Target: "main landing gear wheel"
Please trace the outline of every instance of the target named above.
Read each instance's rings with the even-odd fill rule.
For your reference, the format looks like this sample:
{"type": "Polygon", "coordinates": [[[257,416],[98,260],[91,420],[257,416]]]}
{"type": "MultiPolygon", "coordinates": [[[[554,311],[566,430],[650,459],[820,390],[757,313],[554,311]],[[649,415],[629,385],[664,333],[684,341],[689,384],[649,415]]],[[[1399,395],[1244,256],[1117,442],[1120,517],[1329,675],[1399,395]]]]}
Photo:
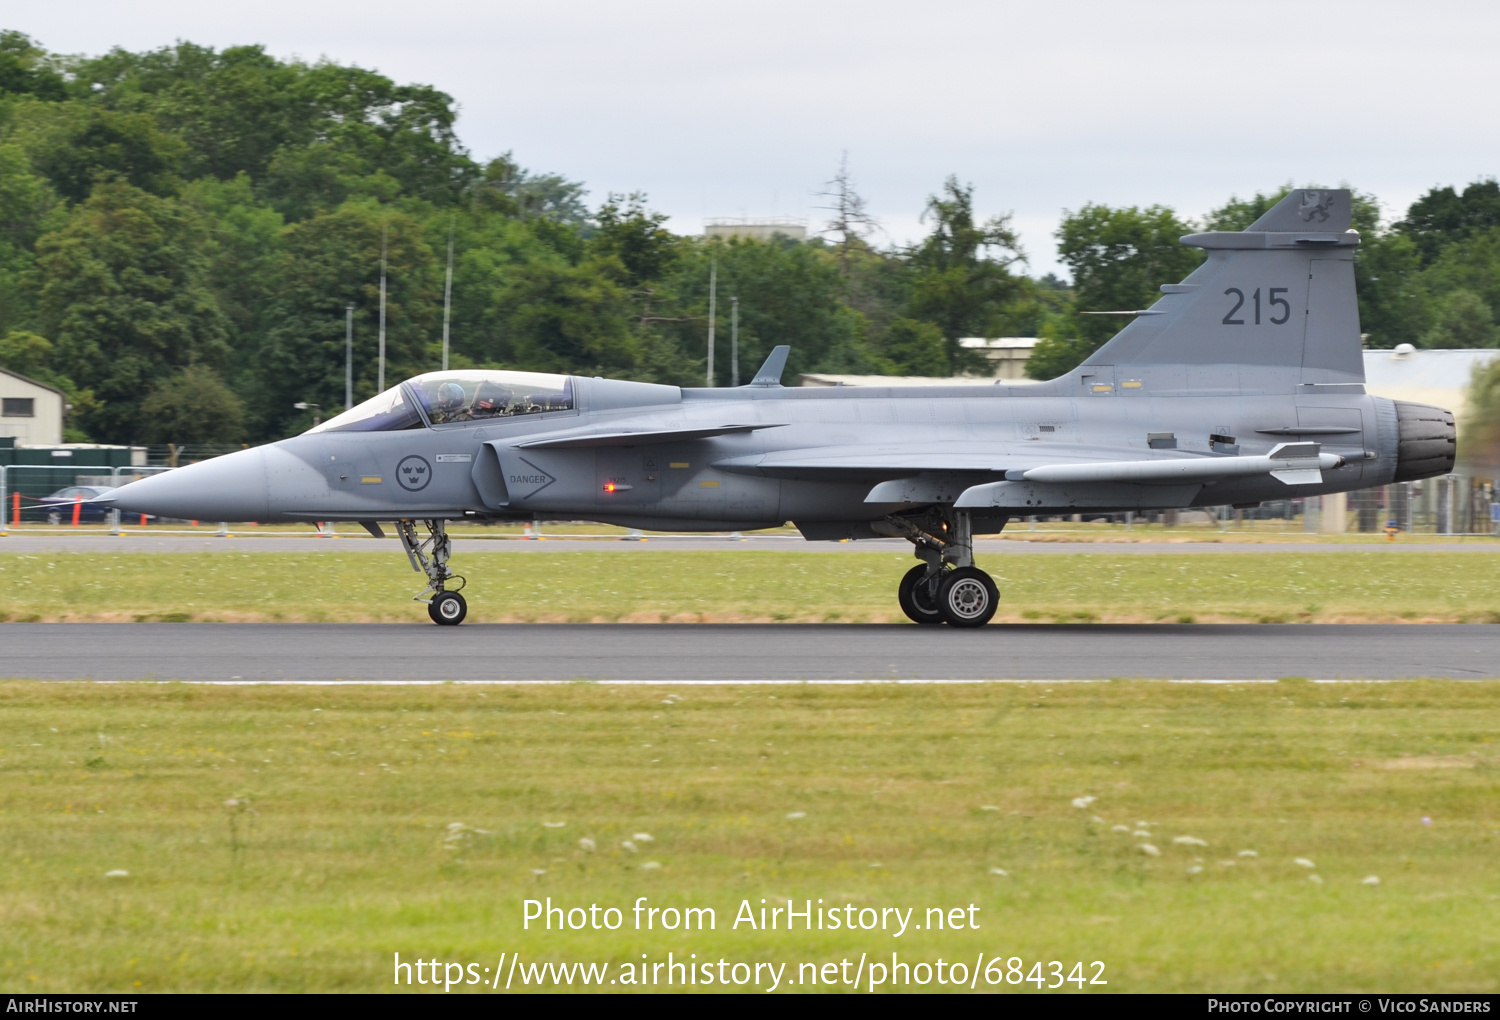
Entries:
{"type": "Polygon", "coordinates": [[[898,600],[902,609],[911,620],[918,624],[940,624],[945,621],[938,608],[931,586],[928,581],[928,566],[924,563],[914,567],[902,578],[898,590],[898,600]]]}
{"type": "Polygon", "coordinates": [[[450,591],[436,593],[428,605],[429,617],[438,625],[456,626],[465,619],[467,611],[466,601],[458,592],[450,591]]]}
{"type": "Polygon", "coordinates": [[[961,567],[947,573],[938,585],[937,608],[943,619],[949,626],[971,628],[983,626],[992,618],[998,606],[999,597],[997,586],[988,574],[974,567],[961,567]]]}

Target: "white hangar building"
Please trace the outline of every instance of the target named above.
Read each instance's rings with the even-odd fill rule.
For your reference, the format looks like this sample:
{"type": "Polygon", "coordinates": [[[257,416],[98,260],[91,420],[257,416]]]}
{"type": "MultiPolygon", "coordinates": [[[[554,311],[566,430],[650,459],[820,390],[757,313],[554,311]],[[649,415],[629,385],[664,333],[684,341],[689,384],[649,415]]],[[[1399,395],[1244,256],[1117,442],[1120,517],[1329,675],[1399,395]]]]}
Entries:
{"type": "Polygon", "coordinates": [[[0,438],[12,437],[18,446],[56,446],[62,443],[66,398],[61,391],[0,367],[0,438]]]}

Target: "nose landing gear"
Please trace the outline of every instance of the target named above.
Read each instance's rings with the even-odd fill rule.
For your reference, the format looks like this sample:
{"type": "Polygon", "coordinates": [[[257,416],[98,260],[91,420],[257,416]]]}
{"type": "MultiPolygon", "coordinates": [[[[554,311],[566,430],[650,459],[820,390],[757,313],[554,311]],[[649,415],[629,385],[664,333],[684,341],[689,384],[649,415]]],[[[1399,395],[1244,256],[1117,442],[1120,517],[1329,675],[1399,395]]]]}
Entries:
{"type": "Polygon", "coordinates": [[[396,522],[397,531],[414,570],[427,576],[430,585],[414,597],[414,601],[427,601],[429,618],[439,625],[456,626],[465,619],[467,612],[466,600],[459,593],[466,581],[453,573],[448,566],[451,550],[451,541],[447,535],[445,521],[435,519],[424,521],[429,533],[427,540],[420,539],[413,521],[403,520],[396,522]],[[447,585],[455,581],[458,587],[448,590],[447,585]],[[433,597],[424,600],[430,592],[433,597]]]}
{"type": "Polygon", "coordinates": [[[466,600],[456,591],[443,591],[435,595],[428,604],[429,617],[439,625],[456,625],[462,622],[467,612],[466,600]]]}
{"type": "Polygon", "coordinates": [[[973,565],[972,542],[972,519],[968,512],[935,507],[924,520],[891,515],[882,522],[888,527],[876,529],[908,538],[914,544],[914,554],[924,562],[904,575],[898,590],[898,600],[904,613],[917,624],[946,623],[953,627],[974,628],[988,623],[998,607],[1000,593],[991,576],[973,565]]]}

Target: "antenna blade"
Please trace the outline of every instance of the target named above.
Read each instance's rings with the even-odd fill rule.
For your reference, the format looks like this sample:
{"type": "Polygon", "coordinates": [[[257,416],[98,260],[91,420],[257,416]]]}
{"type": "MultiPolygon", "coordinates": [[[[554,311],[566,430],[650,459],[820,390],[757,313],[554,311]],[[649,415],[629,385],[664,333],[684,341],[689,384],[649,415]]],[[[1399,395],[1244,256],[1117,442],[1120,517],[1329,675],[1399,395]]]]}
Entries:
{"type": "Polygon", "coordinates": [[[777,345],[772,351],[751,382],[751,386],[780,386],[783,372],[791,349],[789,345],[777,345]]]}

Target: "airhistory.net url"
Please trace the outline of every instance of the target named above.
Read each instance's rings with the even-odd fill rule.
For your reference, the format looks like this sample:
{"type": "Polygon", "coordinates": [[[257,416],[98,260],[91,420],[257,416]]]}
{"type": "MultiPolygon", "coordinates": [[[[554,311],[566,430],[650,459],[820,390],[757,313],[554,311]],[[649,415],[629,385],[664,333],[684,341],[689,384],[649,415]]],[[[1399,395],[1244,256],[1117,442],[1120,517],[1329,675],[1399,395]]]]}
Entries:
{"type": "Polygon", "coordinates": [[[394,954],[394,983],[398,986],[424,985],[449,991],[455,987],[494,990],[512,990],[542,987],[618,987],[681,988],[727,986],[775,991],[783,987],[842,987],[872,992],[885,987],[949,987],[974,989],[1010,985],[1033,984],[1038,990],[1107,985],[1104,962],[1025,961],[1019,957],[979,956],[973,963],[944,960],[911,962],[895,952],[874,960],[865,952],[860,957],[798,964],[699,959],[695,953],[683,958],[670,951],[664,959],[653,960],[643,954],[639,962],[564,962],[522,959],[520,953],[502,953],[494,966],[427,959],[402,960],[399,953],[394,954]]]}

